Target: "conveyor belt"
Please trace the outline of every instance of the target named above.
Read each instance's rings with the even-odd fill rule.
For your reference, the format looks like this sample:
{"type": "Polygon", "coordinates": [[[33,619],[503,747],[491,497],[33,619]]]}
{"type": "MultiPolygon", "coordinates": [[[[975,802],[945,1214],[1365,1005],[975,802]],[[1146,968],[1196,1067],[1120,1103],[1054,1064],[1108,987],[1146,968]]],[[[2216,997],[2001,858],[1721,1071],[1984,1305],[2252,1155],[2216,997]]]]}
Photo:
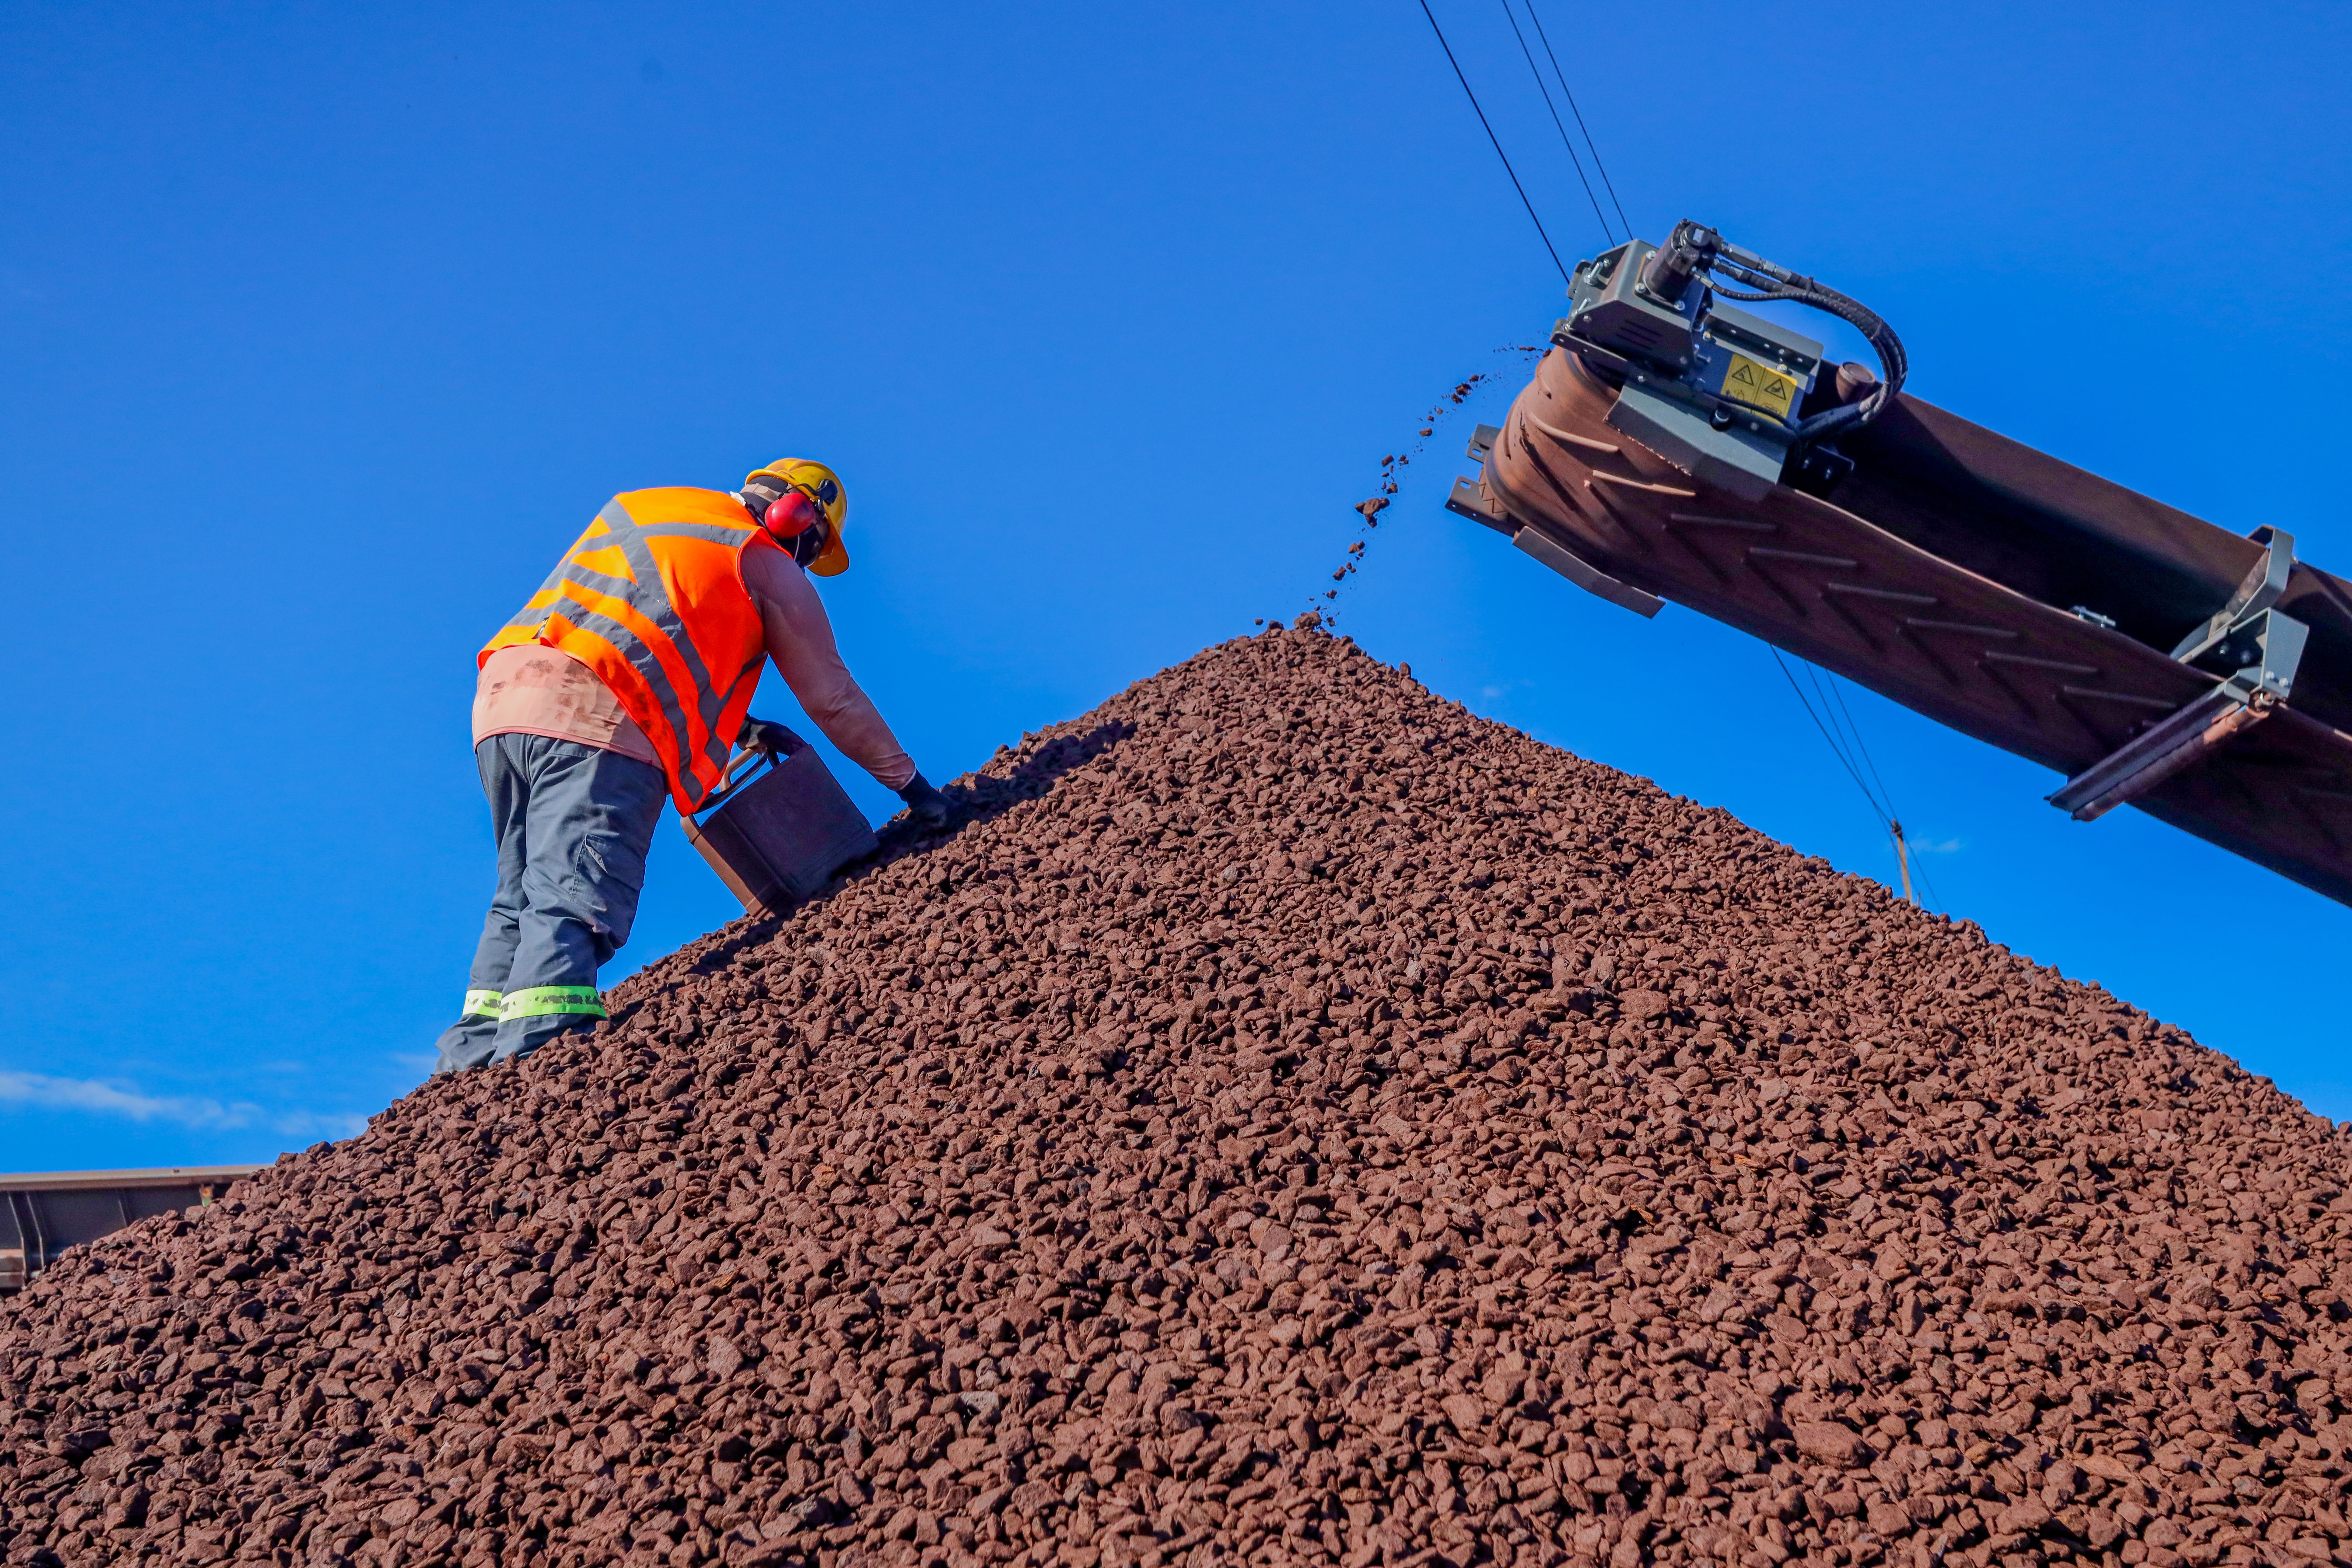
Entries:
{"type": "Polygon", "coordinates": [[[1479,517],[1581,584],[1635,609],[1652,594],[1736,626],[1948,725],[2077,779],[2139,746],[2167,720],[2189,737],[2189,765],[2128,800],[2159,818],[2352,904],[2352,584],[2297,562],[2275,606],[2310,629],[2289,698],[2236,712],[2227,731],[2200,739],[2204,708],[2216,706],[2221,679],[2170,656],[2264,562],[2264,545],[2116,486],[1907,395],[1840,445],[1856,467],[1827,500],[1781,485],[1754,502],[1715,489],[1610,426],[1618,392],[1564,349],[1553,349],[1494,437],[1483,476],[1457,489],[1457,509],[1479,517]]]}

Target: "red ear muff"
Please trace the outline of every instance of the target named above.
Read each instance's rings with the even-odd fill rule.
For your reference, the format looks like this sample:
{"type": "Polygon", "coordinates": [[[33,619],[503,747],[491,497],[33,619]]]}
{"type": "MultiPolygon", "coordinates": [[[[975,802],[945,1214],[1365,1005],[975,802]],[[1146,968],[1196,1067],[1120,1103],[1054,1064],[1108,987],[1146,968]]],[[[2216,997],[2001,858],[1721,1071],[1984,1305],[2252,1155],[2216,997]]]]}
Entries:
{"type": "Polygon", "coordinates": [[[769,531],[780,539],[790,539],[798,536],[820,521],[814,506],[803,493],[795,489],[789,491],[770,504],[764,514],[764,523],[769,531]]]}

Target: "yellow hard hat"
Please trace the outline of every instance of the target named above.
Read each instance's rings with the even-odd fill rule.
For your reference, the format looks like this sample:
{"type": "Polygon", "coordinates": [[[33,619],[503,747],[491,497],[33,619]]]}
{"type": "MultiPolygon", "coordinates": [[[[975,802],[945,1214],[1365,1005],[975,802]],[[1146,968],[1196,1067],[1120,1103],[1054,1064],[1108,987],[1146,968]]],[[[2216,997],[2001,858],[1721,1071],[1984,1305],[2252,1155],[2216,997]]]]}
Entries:
{"type": "Polygon", "coordinates": [[[846,491],[832,469],[814,460],[790,458],[777,459],[747,476],[745,483],[766,477],[802,491],[819,508],[828,521],[831,540],[806,569],[818,575],[837,575],[848,569],[849,560],[844,541],[846,509],[846,491]]]}

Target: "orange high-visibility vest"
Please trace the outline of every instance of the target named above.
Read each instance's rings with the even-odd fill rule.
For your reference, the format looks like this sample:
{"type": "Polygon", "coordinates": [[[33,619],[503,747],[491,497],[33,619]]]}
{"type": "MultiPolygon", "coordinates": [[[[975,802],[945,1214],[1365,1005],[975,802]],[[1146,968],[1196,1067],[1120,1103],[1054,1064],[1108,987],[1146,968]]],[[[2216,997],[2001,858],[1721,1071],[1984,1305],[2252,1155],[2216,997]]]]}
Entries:
{"type": "Polygon", "coordinates": [[[500,647],[533,642],[565,651],[593,669],[647,737],[663,764],[680,812],[696,810],[718,783],[760,678],[766,651],[761,614],[740,574],[743,549],[766,536],[739,501],[725,492],[690,488],[665,488],[623,493],[606,505],[520,613],[480,650],[477,668],[500,647]]]}

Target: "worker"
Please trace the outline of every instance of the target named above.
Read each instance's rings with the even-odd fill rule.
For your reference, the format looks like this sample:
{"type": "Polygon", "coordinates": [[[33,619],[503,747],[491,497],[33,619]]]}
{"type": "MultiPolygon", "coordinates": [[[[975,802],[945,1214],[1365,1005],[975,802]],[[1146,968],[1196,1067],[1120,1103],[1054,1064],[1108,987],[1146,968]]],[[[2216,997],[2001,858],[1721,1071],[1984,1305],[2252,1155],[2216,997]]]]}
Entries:
{"type": "Polygon", "coordinates": [[[691,813],[715,790],[735,744],[776,732],[747,712],[765,665],[772,658],[804,710],[837,748],[906,802],[914,819],[930,826],[945,823],[950,803],[923,776],[841,660],[825,611],[808,576],[845,572],[845,491],[824,464],[786,458],[751,473],[740,492],[673,487],[622,493],[605,506],[522,610],[479,651],[471,732],[498,846],[498,879],[459,1019],[441,1037],[436,1073],[510,1059],[604,1016],[594,974],[628,937],[663,797],[691,813]]]}

